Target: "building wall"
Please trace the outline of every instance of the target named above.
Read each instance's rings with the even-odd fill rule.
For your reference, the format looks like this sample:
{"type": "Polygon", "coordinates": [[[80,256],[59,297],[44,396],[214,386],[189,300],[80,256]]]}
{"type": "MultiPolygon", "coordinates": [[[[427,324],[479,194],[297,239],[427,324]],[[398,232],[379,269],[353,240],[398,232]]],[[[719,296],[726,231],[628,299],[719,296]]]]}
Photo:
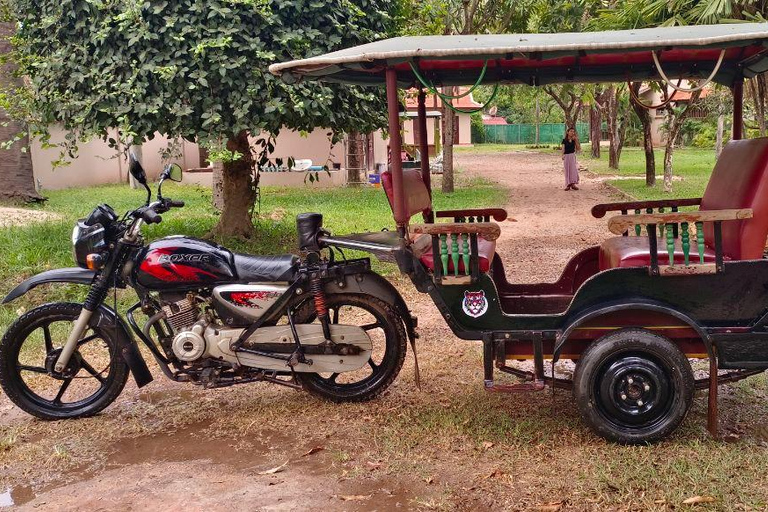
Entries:
{"type": "MultiPolygon", "coordinates": [[[[39,140],[35,140],[31,145],[34,177],[42,190],[49,190],[128,182],[128,164],[124,152],[109,148],[106,141],[95,140],[79,145],[78,157],[70,161],[68,165],[54,169],[52,163],[59,158],[60,150],[56,148],[43,148],[39,140]]],[[[326,130],[319,129],[307,134],[286,130],[278,136],[273,157],[287,157],[292,156],[297,159],[311,159],[315,165],[320,165],[344,162],[344,144],[331,145],[326,130]]],[[[164,166],[160,151],[168,147],[168,138],[160,134],[156,134],[152,139],[144,143],[142,150],[142,164],[150,179],[155,179],[164,166]]],[[[186,169],[201,167],[198,144],[181,140],[181,157],[171,160],[186,169]]],[[[52,143],[64,142],[65,132],[62,128],[51,128],[52,143]]],[[[116,136],[115,132],[110,132],[110,136],[116,136]]]]}

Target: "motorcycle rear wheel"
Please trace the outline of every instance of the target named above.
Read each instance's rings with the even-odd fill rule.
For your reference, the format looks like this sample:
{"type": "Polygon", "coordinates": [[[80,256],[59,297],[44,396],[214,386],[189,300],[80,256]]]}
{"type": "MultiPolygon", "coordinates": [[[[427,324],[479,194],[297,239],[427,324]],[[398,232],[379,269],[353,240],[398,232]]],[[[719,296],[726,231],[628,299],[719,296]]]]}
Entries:
{"type": "Polygon", "coordinates": [[[83,305],[72,303],[49,303],[31,310],[20,317],[10,326],[0,342],[0,385],[11,401],[27,413],[45,420],[56,420],[91,416],[96,414],[113,402],[122,391],[129,373],[128,367],[121,357],[113,326],[99,324],[98,312],[94,314],[64,372],[56,372],[53,367],[72,327],[72,323],[78,318],[83,305]]]}
{"type": "MultiPolygon", "coordinates": [[[[326,301],[331,323],[358,325],[364,329],[373,342],[373,351],[367,365],[363,369],[337,374],[300,373],[298,378],[306,390],[315,395],[333,402],[365,402],[373,399],[385,392],[394,381],[401,370],[405,357],[407,345],[407,338],[402,320],[394,308],[373,296],[354,294],[335,294],[327,296],[326,301]]],[[[313,301],[307,301],[300,306],[295,315],[296,323],[312,323],[318,321],[313,301]]]]}

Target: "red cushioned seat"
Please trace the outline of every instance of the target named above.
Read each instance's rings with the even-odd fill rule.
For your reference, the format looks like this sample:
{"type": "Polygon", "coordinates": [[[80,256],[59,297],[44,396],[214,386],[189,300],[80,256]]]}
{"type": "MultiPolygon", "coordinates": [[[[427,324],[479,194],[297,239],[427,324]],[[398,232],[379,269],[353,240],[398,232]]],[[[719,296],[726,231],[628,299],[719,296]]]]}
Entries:
{"type": "MultiPolygon", "coordinates": [[[[599,265],[601,270],[618,267],[625,267],[646,266],[650,264],[650,250],[647,236],[633,237],[614,237],[607,240],[600,246],[599,265]]],[[[657,245],[658,262],[662,265],[670,263],[665,240],[659,239],[657,245]]],[[[679,239],[675,247],[674,258],[675,264],[684,264],[684,254],[679,239]]],[[[715,263],[715,250],[705,246],[704,255],[704,263],[715,263]]],[[[691,264],[701,262],[696,248],[693,243],[689,255],[691,264]]]]}
{"type": "MultiPolygon", "coordinates": [[[[416,169],[403,169],[404,190],[406,194],[405,200],[407,213],[409,217],[419,213],[427,214],[433,210],[429,191],[423,181],[420,170],[416,169]]],[[[489,272],[495,253],[496,242],[486,240],[478,235],[478,253],[480,272],[489,272]]],[[[434,270],[434,260],[432,252],[431,236],[424,235],[414,240],[414,251],[422,263],[431,270],[434,270]]],[[[391,172],[387,171],[381,174],[381,181],[391,207],[394,212],[393,195],[393,185],[391,172]]],[[[453,263],[449,257],[449,273],[454,272],[453,263]]],[[[461,273],[465,272],[463,261],[459,261],[459,269],[461,273]]]]}
{"type": "MultiPolygon", "coordinates": [[[[496,242],[486,240],[478,235],[478,251],[480,271],[484,273],[489,271],[492,262],[495,255],[496,242]]],[[[429,269],[434,270],[434,263],[431,242],[419,257],[420,261],[429,269]]],[[[454,268],[452,258],[448,258],[448,272],[453,274],[454,268]]],[[[464,273],[465,271],[463,260],[460,257],[459,264],[459,273],[464,273]]],[[[431,240],[431,236],[423,235],[427,237],[431,240]]]]}
{"type": "MultiPolygon", "coordinates": [[[[734,260],[762,259],[768,235],[768,138],[730,141],[724,148],[717,162],[701,201],[700,211],[713,210],[752,208],[754,218],[722,222],[722,244],[724,258],[734,260]]],[[[650,266],[650,256],[647,237],[629,237],[610,238],[601,245],[599,261],[601,270],[617,267],[650,266]]],[[[715,262],[713,223],[704,223],[705,262],[715,262]]],[[[659,264],[668,263],[666,241],[660,239],[658,244],[659,264]]],[[[683,253],[678,239],[675,252],[675,263],[683,263],[683,253]]],[[[695,242],[692,237],[690,256],[692,262],[699,262],[695,242]]]]}

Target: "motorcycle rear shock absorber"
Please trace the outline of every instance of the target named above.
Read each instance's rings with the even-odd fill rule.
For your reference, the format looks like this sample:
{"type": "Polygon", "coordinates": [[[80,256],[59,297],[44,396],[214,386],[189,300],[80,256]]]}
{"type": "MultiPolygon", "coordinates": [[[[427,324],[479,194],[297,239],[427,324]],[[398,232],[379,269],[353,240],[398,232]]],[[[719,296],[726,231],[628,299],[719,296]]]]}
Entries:
{"type": "Polygon", "coordinates": [[[321,323],[325,340],[329,343],[333,343],[331,338],[329,317],[325,293],[323,289],[322,281],[318,274],[314,273],[310,278],[309,289],[313,296],[316,314],[318,319],[321,323]]]}

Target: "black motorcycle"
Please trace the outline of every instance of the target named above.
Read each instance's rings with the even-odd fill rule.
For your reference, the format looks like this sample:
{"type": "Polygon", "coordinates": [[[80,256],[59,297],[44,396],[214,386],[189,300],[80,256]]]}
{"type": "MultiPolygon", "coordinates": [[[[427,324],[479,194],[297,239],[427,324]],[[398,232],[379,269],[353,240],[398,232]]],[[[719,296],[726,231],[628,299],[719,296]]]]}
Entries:
{"type": "Polygon", "coordinates": [[[175,235],[145,244],[141,234],[142,225],[162,222],[161,214],[185,204],[162,196],[162,182],[181,180],[181,168],[168,165],[160,176],[155,202],[142,166],[131,156],[130,173],[147,191],[147,203],[120,218],[110,206],[101,204],[75,226],[72,237],[77,268],[49,270],[24,281],[2,300],[7,304],[42,283],[61,282],[91,285],[84,303],[46,303],[23,314],[7,330],[0,344],[0,385],[11,400],[28,413],[45,420],[91,416],[108,406],[121,392],[131,371],[139,388],[153,381],[133,334],[148,348],[166,377],[213,388],[264,380],[307,391],[335,402],[358,402],[372,399],[388,389],[403,365],[407,340],[415,340],[415,321],[398,292],[389,282],[370,270],[370,259],[344,259],[342,251],[322,225],[322,215],[313,212],[296,217],[302,259],[294,255],[256,256],[235,253],[208,241],[175,235]],[[130,287],[136,291],[140,301],[126,311],[127,322],[107,303],[112,289],[130,287]],[[144,316],[142,328],[138,325],[137,314],[144,316]]]}

